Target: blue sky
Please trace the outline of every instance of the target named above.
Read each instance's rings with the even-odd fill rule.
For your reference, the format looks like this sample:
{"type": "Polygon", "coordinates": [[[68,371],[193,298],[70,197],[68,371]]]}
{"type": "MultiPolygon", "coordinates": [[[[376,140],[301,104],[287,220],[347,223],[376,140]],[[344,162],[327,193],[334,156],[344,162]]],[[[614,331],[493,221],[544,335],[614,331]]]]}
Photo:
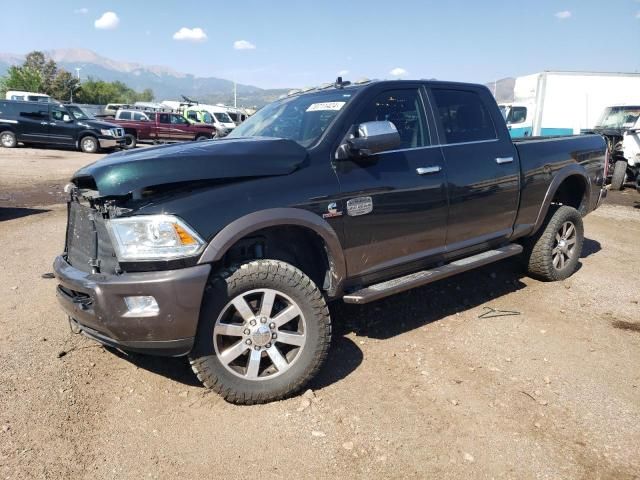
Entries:
{"type": "Polygon", "coordinates": [[[346,78],[393,78],[393,72],[400,77],[484,82],[546,70],[640,71],[640,0],[435,1],[369,0],[278,1],[234,0],[223,2],[192,1],[78,0],[36,1],[25,0],[20,2],[3,2],[0,35],[0,52],[25,53],[33,49],[86,48],[116,60],[168,66],[176,70],[202,76],[216,76],[262,87],[307,86],[333,80],[341,70],[346,78]]]}

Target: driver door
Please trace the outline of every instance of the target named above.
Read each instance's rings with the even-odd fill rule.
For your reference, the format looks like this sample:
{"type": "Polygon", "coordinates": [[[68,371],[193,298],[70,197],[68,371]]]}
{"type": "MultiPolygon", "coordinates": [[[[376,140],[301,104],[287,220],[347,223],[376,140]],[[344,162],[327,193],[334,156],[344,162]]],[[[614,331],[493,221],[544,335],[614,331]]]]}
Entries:
{"type": "Polygon", "coordinates": [[[78,128],[77,124],[69,112],[64,107],[56,105],[50,105],[49,114],[48,141],[56,144],[74,146],[76,141],[75,134],[78,128]]]}
{"type": "Polygon", "coordinates": [[[335,162],[336,173],[340,182],[345,236],[345,254],[349,276],[359,276],[368,281],[413,269],[416,265],[435,261],[443,256],[446,237],[447,207],[444,159],[440,148],[431,144],[434,128],[429,128],[425,107],[427,99],[420,85],[373,91],[351,123],[355,125],[370,121],[389,120],[396,126],[402,141],[400,148],[357,159],[340,160],[335,162]]]}

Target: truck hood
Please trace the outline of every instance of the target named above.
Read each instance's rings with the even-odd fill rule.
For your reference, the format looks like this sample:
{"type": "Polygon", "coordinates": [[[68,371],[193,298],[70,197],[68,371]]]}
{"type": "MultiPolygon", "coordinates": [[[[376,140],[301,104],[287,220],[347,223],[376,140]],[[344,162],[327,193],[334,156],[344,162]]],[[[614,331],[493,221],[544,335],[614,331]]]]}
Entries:
{"type": "Polygon", "coordinates": [[[98,120],[90,119],[86,119],[84,120],[78,120],[78,125],[83,126],[87,126],[94,129],[106,129],[119,128],[120,126],[113,123],[110,123],[98,120]]]}
{"type": "Polygon", "coordinates": [[[121,196],[131,194],[138,197],[142,190],[169,184],[180,185],[191,182],[219,180],[281,175],[287,175],[299,168],[307,158],[307,150],[294,141],[282,139],[261,137],[212,140],[138,149],[138,150],[115,153],[82,168],[75,173],[72,180],[77,187],[97,190],[100,197],[121,196]]]}

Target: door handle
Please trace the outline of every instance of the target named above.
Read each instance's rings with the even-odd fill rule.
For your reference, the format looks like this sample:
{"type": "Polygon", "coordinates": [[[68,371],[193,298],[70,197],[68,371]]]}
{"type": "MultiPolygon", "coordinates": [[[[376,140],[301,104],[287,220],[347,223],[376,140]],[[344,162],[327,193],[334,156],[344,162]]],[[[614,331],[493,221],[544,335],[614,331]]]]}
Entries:
{"type": "Polygon", "coordinates": [[[440,166],[432,166],[428,167],[420,167],[416,168],[416,172],[420,175],[424,175],[436,173],[440,172],[443,168],[440,166]]]}
{"type": "Polygon", "coordinates": [[[39,125],[47,126],[45,125],[49,125],[49,122],[43,121],[39,123],[41,124],[39,125]]]}
{"type": "Polygon", "coordinates": [[[495,159],[495,160],[497,164],[501,164],[512,163],[514,159],[512,158],[514,157],[499,157],[495,159]]]}

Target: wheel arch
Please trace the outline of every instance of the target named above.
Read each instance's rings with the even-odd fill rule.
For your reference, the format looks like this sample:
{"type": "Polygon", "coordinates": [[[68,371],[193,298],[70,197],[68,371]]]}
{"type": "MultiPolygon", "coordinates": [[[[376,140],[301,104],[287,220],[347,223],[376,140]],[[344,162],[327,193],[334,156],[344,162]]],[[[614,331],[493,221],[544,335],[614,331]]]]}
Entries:
{"type": "Polygon", "coordinates": [[[573,206],[584,216],[590,211],[591,182],[584,168],[578,164],[572,164],[564,167],[556,173],[547,189],[539,212],[534,226],[533,233],[537,232],[544,222],[550,207],[554,201],[558,199],[560,195],[569,195],[573,203],[567,203],[568,205],[573,206]]]}
{"type": "Polygon", "coordinates": [[[273,227],[298,227],[318,236],[324,245],[327,263],[330,276],[330,285],[327,292],[330,297],[338,297],[342,292],[342,285],[346,276],[346,265],[342,248],[338,236],[331,226],[326,221],[310,211],[297,208],[272,208],[251,213],[237,219],[227,225],[212,238],[197,263],[213,263],[221,260],[224,256],[237,242],[254,233],[273,227]]]}

